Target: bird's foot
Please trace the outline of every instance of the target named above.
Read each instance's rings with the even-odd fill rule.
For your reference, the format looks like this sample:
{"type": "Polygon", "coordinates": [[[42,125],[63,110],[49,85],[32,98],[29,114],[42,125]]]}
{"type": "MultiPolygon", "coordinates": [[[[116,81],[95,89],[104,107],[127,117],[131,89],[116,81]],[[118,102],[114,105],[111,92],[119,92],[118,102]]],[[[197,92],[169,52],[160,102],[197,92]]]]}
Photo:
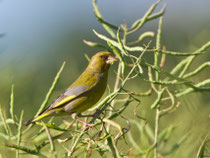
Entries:
{"type": "Polygon", "coordinates": [[[86,115],[78,114],[79,117],[95,117],[96,115],[101,113],[104,114],[100,109],[96,109],[96,112],[94,114],[86,115]]]}
{"type": "Polygon", "coordinates": [[[83,124],[83,127],[80,129],[85,130],[88,126],[88,131],[92,129],[93,126],[94,128],[94,124],[88,123],[84,121],[77,118],[77,120],[83,124]]]}
{"type": "Polygon", "coordinates": [[[95,125],[94,124],[86,123],[82,125],[84,126],[80,129],[84,130],[88,127],[87,131],[90,131],[95,125]]]}

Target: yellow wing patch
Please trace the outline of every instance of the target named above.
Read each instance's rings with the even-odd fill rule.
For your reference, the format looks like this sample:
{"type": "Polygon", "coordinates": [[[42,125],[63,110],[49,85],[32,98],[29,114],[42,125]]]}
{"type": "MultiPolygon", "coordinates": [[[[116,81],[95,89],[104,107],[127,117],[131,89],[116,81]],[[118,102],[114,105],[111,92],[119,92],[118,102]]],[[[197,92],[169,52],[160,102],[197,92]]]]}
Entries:
{"type": "Polygon", "coordinates": [[[56,105],[52,108],[54,108],[58,107],[70,101],[76,97],[76,95],[71,95],[67,97],[66,97],[62,100],[56,105]]]}
{"type": "Polygon", "coordinates": [[[35,122],[41,119],[50,115],[50,113],[47,113],[43,114],[33,119],[33,122],[35,122]]]}
{"type": "MultiPolygon", "coordinates": [[[[61,108],[56,108],[70,101],[76,97],[76,95],[71,95],[67,97],[66,97],[62,100],[56,105],[53,107],[53,110],[58,111],[63,109],[61,108]]],[[[51,108],[48,112],[44,113],[39,116],[38,116],[35,118],[34,118],[32,122],[35,122],[41,119],[50,115],[51,115],[51,111],[50,113],[51,108]]]]}

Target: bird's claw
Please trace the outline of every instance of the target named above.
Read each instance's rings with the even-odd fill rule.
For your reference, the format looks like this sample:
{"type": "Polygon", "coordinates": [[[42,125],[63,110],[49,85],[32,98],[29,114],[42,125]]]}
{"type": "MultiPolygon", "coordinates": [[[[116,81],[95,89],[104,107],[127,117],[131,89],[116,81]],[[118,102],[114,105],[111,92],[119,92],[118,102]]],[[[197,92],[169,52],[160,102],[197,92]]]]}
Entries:
{"type": "Polygon", "coordinates": [[[88,126],[88,129],[86,130],[90,131],[94,126],[95,125],[90,123],[84,122],[83,125],[84,126],[80,129],[85,130],[88,126]]]}

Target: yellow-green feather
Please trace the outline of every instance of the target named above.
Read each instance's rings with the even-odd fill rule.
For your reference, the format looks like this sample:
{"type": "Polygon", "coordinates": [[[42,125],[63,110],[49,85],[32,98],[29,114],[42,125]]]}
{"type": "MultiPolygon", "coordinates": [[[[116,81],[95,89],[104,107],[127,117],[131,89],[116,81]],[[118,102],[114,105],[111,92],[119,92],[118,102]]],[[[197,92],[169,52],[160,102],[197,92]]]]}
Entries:
{"type": "Polygon", "coordinates": [[[53,107],[54,108],[56,108],[68,102],[69,102],[77,96],[75,95],[71,95],[66,97],[53,107]]]}
{"type": "Polygon", "coordinates": [[[41,119],[50,115],[50,113],[43,113],[45,114],[40,114],[42,115],[38,116],[31,121],[34,122],[35,122],[41,119]]]}

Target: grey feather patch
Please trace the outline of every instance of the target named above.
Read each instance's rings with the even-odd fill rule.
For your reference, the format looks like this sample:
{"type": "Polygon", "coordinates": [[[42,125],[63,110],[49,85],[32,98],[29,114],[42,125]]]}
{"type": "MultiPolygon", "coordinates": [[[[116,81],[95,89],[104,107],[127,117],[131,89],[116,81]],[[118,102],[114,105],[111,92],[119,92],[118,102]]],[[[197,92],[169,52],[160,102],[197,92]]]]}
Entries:
{"type": "Polygon", "coordinates": [[[87,91],[88,90],[88,86],[76,86],[72,87],[66,90],[64,93],[65,96],[76,95],[77,96],[87,91]]]}

